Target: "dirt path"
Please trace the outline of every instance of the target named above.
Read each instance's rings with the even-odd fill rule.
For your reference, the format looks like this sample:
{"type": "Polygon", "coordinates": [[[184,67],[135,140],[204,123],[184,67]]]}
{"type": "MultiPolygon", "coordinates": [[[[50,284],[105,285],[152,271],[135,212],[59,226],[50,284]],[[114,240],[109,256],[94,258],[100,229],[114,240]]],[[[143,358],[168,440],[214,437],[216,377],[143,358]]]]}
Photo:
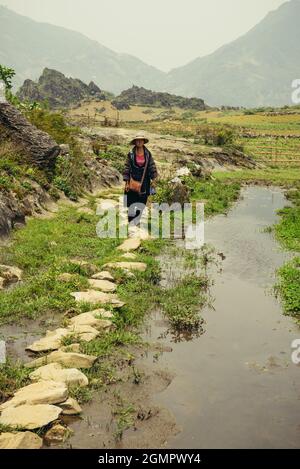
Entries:
{"type": "MultiPolygon", "coordinates": [[[[299,329],[290,318],[283,316],[280,305],[272,293],[271,288],[275,281],[274,272],[288,258],[288,253],[281,252],[271,233],[263,232],[264,228],[273,224],[276,220],[275,211],[286,204],[283,193],[274,188],[250,187],[243,190],[243,197],[227,216],[218,216],[206,222],[206,242],[213,244],[225,257],[222,273],[213,272],[216,280],[212,291],[215,311],[207,308],[203,314],[206,321],[206,331],[200,338],[176,343],[167,332],[167,326],[159,314],[152,319],[146,335],[150,340],[163,339],[164,343],[173,347],[173,353],[162,355],[158,363],[159,368],[163,366],[175,374],[175,378],[167,389],[158,396],[157,402],[171,410],[183,431],[168,442],[169,447],[184,448],[298,448],[300,440],[299,413],[299,368],[291,362],[291,342],[299,336],[299,329]]],[[[170,277],[178,268],[172,261],[166,271],[170,277]]]]}

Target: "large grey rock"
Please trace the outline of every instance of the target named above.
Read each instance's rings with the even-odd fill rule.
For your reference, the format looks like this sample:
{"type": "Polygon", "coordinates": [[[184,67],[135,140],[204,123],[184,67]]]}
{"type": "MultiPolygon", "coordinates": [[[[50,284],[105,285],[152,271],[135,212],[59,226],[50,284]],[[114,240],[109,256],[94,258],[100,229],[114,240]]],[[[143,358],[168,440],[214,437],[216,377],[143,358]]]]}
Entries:
{"type": "Polygon", "coordinates": [[[79,338],[79,340],[86,342],[89,342],[93,340],[99,336],[100,334],[99,330],[98,330],[93,327],[89,325],[83,325],[73,324],[69,326],[70,335],[71,334],[72,334],[79,338]]]}
{"type": "Polygon", "coordinates": [[[68,397],[68,390],[65,384],[61,382],[57,382],[50,380],[46,381],[42,381],[35,383],[31,384],[20,389],[14,393],[14,397],[0,406],[0,412],[7,408],[16,407],[27,404],[29,405],[46,404],[57,404],[65,401],[68,397]]]}
{"type": "Polygon", "coordinates": [[[114,281],[114,277],[112,276],[110,272],[106,271],[102,271],[102,272],[97,273],[92,276],[92,279],[101,280],[114,281]]]}
{"type": "Polygon", "coordinates": [[[115,292],[117,288],[116,284],[113,283],[109,281],[105,280],[89,279],[88,281],[91,288],[99,290],[105,292],[115,292]]]}
{"type": "Polygon", "coordinates": [[[11,139],[18,144],[24,149],[24,158],[32,164],[43,170],[53,170],[55,165],[56,159],[60,152],[60,146],[46,133],[39,130],[28,121],[19,110],[10,104],[5,102],[3,103],[0,102],[0,124],[5,136],[11,139]]]}
{"type": "Polygon", "coordinates": [[[112,322],[109,319],[113,317],[113,314],[107,311],[103,310],[96,310],[91,312],[83,313],[70,319],[70,323],[75,326],[90,326],[99,330],[108,329],[112,326],[112,322]],[[102,319],[98,319],[101,317],[102,319]],[[108,319],[104,319],[107,317],[108,319]]]}
{"type": "Polygon", "coordinates": [[[0,449],[39,449],[43,446],[43,441],[37,434],[27,431],[25,432],[3,433],[0,436],[0,449]]]}
{"type": "Polygon", "coordinates": [[[21,405],[17,407],[9,407],[2,412],[0,418],[0,424],[8,426],[14,428],[18,428],[32,430],[37,429],[43,427],[56,420],[62,412],[62,409],[52,405],[40,404],[38,405],[21,405]]]}
{"type": "Polygon", "coordinates": [[[39,352],[44,352],[56,350],[60,349],[62,339],[70,334],[69,329],[64,328],[60,328],[53,331],[47,331],[45,337],[41,339],[26,347],[26,350],[38,353],[39,352]]]}

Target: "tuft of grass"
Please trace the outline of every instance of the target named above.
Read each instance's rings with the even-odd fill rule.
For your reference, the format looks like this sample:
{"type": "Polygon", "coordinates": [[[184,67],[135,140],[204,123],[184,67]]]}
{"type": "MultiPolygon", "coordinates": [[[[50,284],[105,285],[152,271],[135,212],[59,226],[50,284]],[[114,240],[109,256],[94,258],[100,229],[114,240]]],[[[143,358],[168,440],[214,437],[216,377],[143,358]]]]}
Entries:
{"type": "Polygon", "coordinates": [[[26,368],[19,362],[13,363],[10,359],[4,364],[0,364],[0,403],[5,401],[12,396],[15,391],[20,388],[24,386],[29,383],[29,378],[30,370],[26,368]]]}
{"type": "Polygon", "coordinates": [[[291,261],[287,263],[279,269],[277,273],[279,280],[275,288],[278,294],[281,296],[285,313],[288,315],[295,316],[298,320],[300,316],[300,257],[296,257],[291,261]]]}

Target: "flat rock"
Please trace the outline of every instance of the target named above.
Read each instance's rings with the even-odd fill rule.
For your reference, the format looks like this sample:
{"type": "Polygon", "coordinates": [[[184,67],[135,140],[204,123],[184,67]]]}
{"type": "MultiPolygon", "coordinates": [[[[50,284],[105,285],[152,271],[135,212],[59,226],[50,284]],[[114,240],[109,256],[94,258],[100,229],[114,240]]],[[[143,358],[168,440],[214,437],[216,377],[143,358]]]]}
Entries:
{"type": "Polygon", "coordinates": [[[88,281],[91,288],[105,292],[115,292],[117,288],[116,284],[106,280],[90,279],[88,281]]]}
{"type": "Polygon", "coordinates": [[[70,335],[71,334],[73,334],[80,337],[79,338],[80,340],[85,342],[89,342],[93,340],[99,336],[100,334],[99,330],[98,330],[93,327],[88,325],[83,325],[73,324],[69,326],[70,335]]]}
{"type": "Polygon", "coordinates": [[[0,277],[0,290],[3,290],[4,289],[6,284],[6,280],[2,277],[0,277]]]}
{"type": "Polygon", "coordinates": [[[67,368],[83,368],[90,369],[98,358],[96,356],[88,355],[72,352],[64,352],[59,350],[51,353],[45,357],[42,357],[25,364],[25,367],[30,368],[34,368],[45,365],[51,363],[59,363],[67,368]]]}
{"type": "Polygon", "coordinates": [[[79,343],[75,343],[66,346],[60,347],[60,349],[58,350],[65,352],[71,352],[80,353],[80,345],[79,343]]]}
{"type": "Polygon", "coordinates": [[[97,273],[92,276],[92,279],[101,280],[114,281],[114,277],[112,276],[110,272],[106,271],[102,271],[102,272],[97,273]]]}
{"type": "Polygon", "coordinates": [[[64,274],[60,274],[57,278],[57,280],[58,280],[64,283],[69,283],[71,282],[76,278],[74,274],[66,273],[62,273],[64,274]]]}
{"type": "Polygon", "coordinates": [[[74,265],[76,265],[83,268],[87,273],[87,274],[92,276],[92,275],[96,274],[99,270],[99,268],[95,265],[86,261],[76,259],[73,259],[69,260],[69,262],[74,265]]]}
{"type": "Polygon", "coordinates": [[[130,252],[123,254],[121,257],[128,260],[135,260],[137,258],[136,254],[130,252]]]}
{"type": "Polygon", "coordinates": [[[29,385],[19,389],[14,394],[13,398],[8,401],[4,403],[0,406],[0,411],[12,407],[16,407],[22,405],[52,404],[57,404],[65,401],[68,397],[68,391],[67,386],[63,383],[49,380],[47,381],[42,381],[35,383],[29,385]]]}
{"type": "Polygon", "coordinates": [[[71,333],[68,329],[59,328],[59,329],[52,331],[47,331],[45,337],[41,339],[26,347],[26,350],[31,351],[36,353],[40,352],[44,352],[56,350],[60,348],[62,339],[71,333]]]}
{"type": "Polygon", "coordinates": [[[113,313],[103,310],[96,310],[91,312],[83,313],[70,319],[70,324],[77,326],[90,326],[95,328],[99,330],[110,328],[113,322],[106,320],[113,317],[113,313]],[[99,317],[104,318],[99,320],[99,317]]]}
{"type": "Polygon", "coordinates": [[[47,365],[46,365],[39,368],[30,374],[29,376],[32,381],[53,381],[65,383],[67,385],[71,385],[83,387],[88,386],[89,382],[87,377],[79,370],[75,368],[64,369],[61,364],[57,363],[52,363],[47,365]]]}
{"type": "Polygon", "coordinates": [[[78,292],[72,293],[70,294],[74,297],[77,302],[81,302],[95,304],[110,304],[114,306],[115,307],[120,307],[124,306],[125,303],[121,302],[116,295],[111,294],[94,290],[89,290],[85,292],[78,292]]]}
{"type": "Polygon", "coordinates": [[[126,253],[127,252],[133,251],[139,249],[139,248],[141,245],[141,239],[137,238],[130,238],[126,240],[121,244],[121,245],[117,247],[117,250],[119,250],[126,253]]]}
{"type": "Polygon", "coordinates": [[[8,283],[15,283],[21,280],[22,278],[22,270],[14,266],[0,265],[0,276],[5,279],[8,283]]]}
{"type": "Polygon", "coordinates": [[[70,429],[58,423],[54,425],[53,426],[53,427],[48,430],[44,436],[44,438],[45,442],[49,445],[62,443],[66,441],[70,435],[72,433],[70,429]]]}
{"type": "Polygon", "coordinates": [[[62,409],[56,406],[43,404],[37,405],[21,405],[17,407],[10,407],[4,410],[3,411],[0,417],[0,424],[9,426],[13,428],[19,428],[31,430],[37,429],[43,427],[56,420],[62,412],[62,409]]]}
{"type": "Polygon", "coordinates": [[[148,266],[144,263],[138,262],[111,262],[113,263],[109,263],[104,266],[105,267],[113,269],[122,269],[138,271],[142,272],[146,271],[147,267],[148,266]]]}
{"type": "Polygon", "coordinates": [[[37,434],[27,431],[25,432],[4,433],[0,434],[0,449],[39,449],[43,446],[43,441],[37,434]]]}
{"type": "Polygon", "coordinates": [[[75,399],[71,398],[68,399],[68,400],[60,404],[60,406],[62,410],[62,414],[65,415],[77,415],[83,412],[79,404],[75,399]]]}

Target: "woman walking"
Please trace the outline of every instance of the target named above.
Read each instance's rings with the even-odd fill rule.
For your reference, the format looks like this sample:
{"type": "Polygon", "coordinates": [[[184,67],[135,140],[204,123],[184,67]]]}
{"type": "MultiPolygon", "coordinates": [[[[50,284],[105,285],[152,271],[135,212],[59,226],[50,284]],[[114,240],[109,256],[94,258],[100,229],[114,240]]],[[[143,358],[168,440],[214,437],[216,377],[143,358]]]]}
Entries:
{"type": "Polygon", "coordinates": [[[128,220],[131,225],[138,225],[140,221],[143,211],[147,203],[148,198],[152,190],[151,185],[151,181],[157,178],[157,168],[151,153],[145,146],[149,141],[141,131],[136,137],[129,143],[135,147],[128,153],[123,175],[123,179],[125,182],[125,203],[128,209],[128,220]]]}

